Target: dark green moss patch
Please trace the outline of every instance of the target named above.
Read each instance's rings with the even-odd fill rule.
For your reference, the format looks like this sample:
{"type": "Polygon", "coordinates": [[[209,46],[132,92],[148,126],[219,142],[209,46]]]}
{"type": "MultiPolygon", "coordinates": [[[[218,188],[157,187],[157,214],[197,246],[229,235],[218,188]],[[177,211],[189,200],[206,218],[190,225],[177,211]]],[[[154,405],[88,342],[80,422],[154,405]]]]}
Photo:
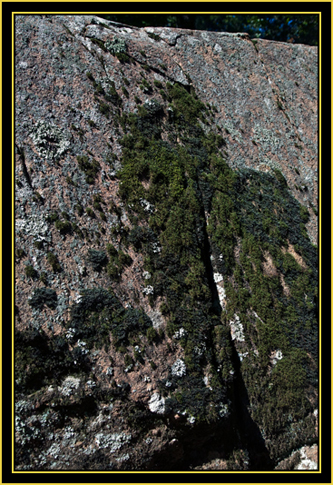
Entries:
{"type": "Polygon", "coordinates": [[[50,288],[37,288],[34,292],[32,296],[29,300],[29,305],[40,310],[44,309],[44,305],[45,305],[52,309],[55,309],[57,305],[57,296],[56,291],[50,288]]]}
{"type": "Polygon", "coordinates": [[[17,392],[26,392],[39,389],[43,386],[52,382],[59,385],[62,377],[67,374],[74,372],[83,371],[88,372],[89,366],[86,358],[83,354],[74,364],[75,358],[69,347],[65,338],[60,336],[54,336],[50,339],[43,331],[28,330],[23,332],[15,331],[15,379],[17,392]]]}
{"type": "Polygon", "coordinates": [[[87,260],[94,270],[95,271],[101,271],[104,266],[106,266],[107,262],[107,256],[105,252],[92,249],[89,249],[88,252],[87,256],[87,260]]]}
{"type": "MultiPolygon", "coordinates": [[[[186,372],[181,378],[169,375],[172,393],[167,405],[175,412],[185,409],[200,421],[213,422],[221,419],[229,395],[235,357],[232,352],[229,322],[236,313],[244,328],[246,345],[258,349],[258,356],[249,356],[241,362],[241,370],[253,408],[252,417],[262,427],[269,421],[270,432],[286,432],[288,426],[287,411],[295,419],[305,420],[310,407],[305,390],[308,384],[315,386],[316,365],[304,356],[310,354],[316,359],[317,255],[308,238],[304,224],[308,219],[308,212],[290,194],[285,178],[278,169],[269,174],[247,169],[233,171],[226,162],[224,149],[226,142],[220,134],[210,132],[206,135],[199,124],[208,109],[192,92],[177,84],[166,83],[167,96],[171,106],[149,111],[147,104],[139,108],[137,115],[130,114],[122,120],[127,133],[121,141],[123,147],[122,168],[118,174],[120,182],[119,194],[133,220],[145,220],[149,227],[134,226],[127,236],[128,243],[145,255],[145,268],[152,275],[149,283],[154,289],[151,299],[163,296],[168,336],[182,335],[178,342],[184,347],[186,372]],[[293,373],[302,376],[299,385],[283,377],[277,365],[273,383],[267,372],[271,365],[270,356],[277,349],[281,350],[293,373]],[[212,254],[216,270],[222,273],[228,302],[227,313],[220,308],[210,258],[212,254]],[[267,253],[271,257],[277,271],[283,276],[290,292],[287,296],[278,275],[268,277],[263,270],[267,253]],[[203,367],[209,364],[213,370],[213,392],[203,385],[203,367]],[[301,256],[309,269],[305,271],[286,250],[290,243],[301,256]],[[279,392],[288,394],[288,403],[284,409],[278,397],[279,392]],[[168,141],[161,141],[162,128],[168,135],[168,141]],[[257,397],[259,392],[266,396],[267,405],[257,397]],[[249,309],[260,316],[256,319],[249,309]],[[234,255],[237,247],[238,260],[234,255]]],[[[165,392],[165,385],[161,383],[160,392],[165,392]]],[[[273,455],[281,452],[276,449],[272,450],[273,455]]]]}
{"type": "Polygon", "coordinates": [[[90,184],[93,184],[95,180],[100,169],[100,165],[99,162],[94,159],[91,162],[88,157],[84,155],[85,156],[77,156],[77,160],[79,168],[85,173],[86,178],[86,182],[90,184]]]}
{"type": "Polygon", "coordinates": [[[104,345],[108,345],[111,333],[117,347],[128,345],[129,339],[133,339],[137,335],[146,331],[151,325],[151,321],[144,313],[134,309],[124,309],[119,301],[111,291],[107,291],[101,288],[96,288],[88,290],[83,290],[80,302],[74,305],[71,309],[71,318],[68,327],[76,329],[71,341],[75,343],[79,339],[84,340],[87,344],[88,349],[95,345],[98,348],[104,345]]]}

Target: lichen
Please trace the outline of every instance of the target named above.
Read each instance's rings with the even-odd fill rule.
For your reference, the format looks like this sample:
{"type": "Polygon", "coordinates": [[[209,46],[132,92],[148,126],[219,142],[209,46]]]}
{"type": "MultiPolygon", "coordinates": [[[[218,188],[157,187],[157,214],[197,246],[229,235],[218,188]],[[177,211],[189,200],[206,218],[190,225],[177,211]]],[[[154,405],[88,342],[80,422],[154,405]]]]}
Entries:
{"type": "Polygon", "coordinates": [[[43,120],[38,120],[36,124],[32,129],[30,135],[40,156],[44,158],[49,162],[57,162],[70,147],[70,141],[62,129],[43,120]]]}

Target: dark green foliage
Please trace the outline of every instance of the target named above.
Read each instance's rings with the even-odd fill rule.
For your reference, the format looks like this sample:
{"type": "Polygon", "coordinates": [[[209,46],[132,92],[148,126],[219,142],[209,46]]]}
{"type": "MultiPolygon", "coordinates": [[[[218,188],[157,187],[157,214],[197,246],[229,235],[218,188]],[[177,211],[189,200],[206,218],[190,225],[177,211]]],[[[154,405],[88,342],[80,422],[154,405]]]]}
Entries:
{"type": "Polygon", "coordinates": [[[309,221],[310,215],[307,208],[304,206],[300,206],[300,216],[303,222],[306,223],[309,221]]]}
{"type": "Polygon", "coordinates": [[[152,88],[151,86],[145,78],[142,78],[140,86],[140,89],[145,92],[150,93],[152,92],[152,88]]]}
{"type": "Polygon", "coordinates": [[[149,33],[148,31],[147,35],[151,38],[156,41],[160,41],[161,39],[159,35],[153,33],[149,33]]]}
{"type": "Polygon", "coordinates": [[[50,251],[50,252],[47,253],[47,260],[48,262],[51,266],[54,273],[60,272],[61,271],[61,267],[59,261],[57,257],[54,253],[50,251]]]}
{"type": "Polygon", "coordinates": [[[95,83],[95,94],[98,95],[104,95],[105,93],[105,92],[101,84],[99,83],[95,83]]]}
{"type": "Polygon", "coordinates": [[[96,288],[88,290],[83,290],[81,297],[81,301],[71,308],[71,319],[67,326],[75,329],[75,334],[73,338],[73,342],[82,339],[87,343],[88,349],[94,345],[98,348],[108,343],[111,333],[117,347],[128,345],[129,339],[133,339],[136,335],[146,332],[147,328],[151,326],[151,321],[144,313],[133,309],[124,309],[114,294],[101,288],[96,288]]]}
{"type": "Polygon", "coordinates": [[[16,248],[15,251],[15,256],[20,259],[26,255],[25,251],[21,248],[16,248]]]}
{"type": "Polygon", "coordinates": [[[148,341],[149,344],[156,340],[157,334],[157,333],[154,327],[149,327],[146,334],[148,341]]]}
{"type": "Polygon", "coordinates": [[[99,111],[109,119],[110,113],[111,111],[109,105],[105,103],[100,101],[98,107],[99,111]]]}
{"type": "Polygon", "coordinates": [[[53,223],[57,221],[59,218],[58,214],[56,213],[58,212],[53,212],[49,214],[46,218],[47,222],[53,223]]]}
{"type": "Polygon", "coordinates": [[[94,195],[93,200],[93,206],[96,210],[101,211],[103,211],[101,204],[102,200],[100,195],[98,194],[99,195],[94,195]]]}
{"type": "Polygon", "coordinates": [[[123,52],[119,52],[115,53],[115,55],[120,62],[123,63],[129,63],[131,61],[130,57],[127,53],[123,52]]]}
{"type": "Polygon", "coordinates": [[[125,354],[124,359],[125,368],[126,367],[128,367],[133,366],[134,362],[132,358],[129,354],[125,354]]]}
{"type": "Polygon", "coordinates": [[[47,275],[47,273],[46,272],[42,272],[40,275],[39,280],[46,286],[48,282],[47,275]]]}
{"type": "Polygon", "coordinates": [[[154,79],[154,85],[158,88],[162,88],[163,86],[163,84],[159,81],[156,79],[154,79]]]}
{"type": "Polygon", "coordinates": [[[95,216],[95,214],[93,210],[89,207],[87,207],[86,210],[87,215],[92,218],[96,217],[95,216]]]}
{"type": "Polygon", "coordinates": [[[100,48],[105,52],[108,50],[106,49],[104,44],[105,44],[104,42],[96,38],[90,37],[91,42],[96,45],[100,48]]]}
{"type": "MultiPolygon", "coordinates": [[[[273,170],[271,174],[244,169],[236,172],[229,167],[222,152],[226,142],[220,134],[211,133],[205,134],[197,122],[209,108],[199,101],[194,93],[177,84],[166,83],[168,100],[173,102],[167,119],[165,107],[155,112],[149,112],[148,106],[141,107],[136,115],[128,115],[123,121],[127,133],[121,141],[123,147],[122,168],[119,173],[120,185],[119,195],[127,205],[127,209],[135,218],[148,221],[148,227],[134,226],[128,235],[127,242],[145,255],[145,268],[152,276],[149,282],[155,289],[151,299],[162,296],[165,302],[163,314],[167,316],[166,334],[172,338],[181,328],[185,331],[179,341],[185,352],[186,375],[178,379],[170,374],[168,379],[178,390],[166,403],[173,410],[187,410],[200,421],[216,422],[220,417],[218,403],[226,403],[233,372],[233,355],[230,337],[229,321],[235,313],[239,315],[245,331],[246,341],[258,349],[258,356],[245,358],[242,364],[242,373],[253,407],[253,416],[258,424],[270,430],[287,427],[286,410],[302,420],[310,409],[304,396],[305,382],[315,384],[315,368],[309,360],[291,357],[298,348],[316,356],[316,350],[313,345],[317,338],[309,339],[316,316],[316,299],[314,285],[309,272],[300,267],[292,256],[280,250],[292,244],[313,271],[317,265],[315,251],[308,240],[304,225],[308,217],[307,212],[290,194],[285,178],[279,170],[273,170]],[[278,372],[273,385],[269,384],[270,353],[279,348],[296,375],[307,376],[301,385],[289,385],[278,372]],[[224,285],[228,300],[228,315],[222,311],[214,293],[213,272],[209,258],[211,250],[216,267],[224,276],[224,285]],[[291,295],[286,297],[279,276],[264,276],[263,267],[266,251],[270,254],[278,271],[282,273],[291,295]],[[202,367],[209,362],[220,369],[212,376],[213,392],[203,385],[202,367]],[[161,120],[169,136],[169,142],[161,141],[161,120]],[[282,396],[287,387],[288,405],[282,409],[282,396]],[[260,316],[260,320],[248,315],[250,307],[260,316]],[[239,248],[239,264],[235,259],[236,243],[239,248]],[[204,212],[211,214],[206,228],[204,212]],[[208,349],[204,346],[207,340],[215,344],[208,349]],[[148,211],[144,209],[148,202],[155,209],[148,211]],[[149,181],[149,189],[145,189],[142,181],[149,181]],[[300,330],[305,339],[299,340],[300,330]],[[177,143],[177,137],[181,140],[182,146],[177,143]],[[260,394],[267,400],[258,399],[260,394]]],[[[156,337],[152,328],[146,335],[151,343],[156,337]]]]}
{"type": "Polygon", "coordinates": [[[32,296],[29,300],[29,305],[40,310],[42,310],[44,306],[45,305],[52,309],[55,309],[57,305],[57,295],[55,291],[49,288],[37,288],[32,296]]]}
{"type": "Polygon", "coordinates": [[[70,233],[72,229],[71,223],[68,221],[67,220],[63,221],[58,220],[55,222],[55,226],[57,230],[59,230],[60,233],[64,235],[70,233]]]}
{"type": "Polygon", "coordinates": [[[121,250],[117,251],[115,247],[111,244],[107,244],[107,251],[110,257],[110,259],[107,268],[108,275],[113,279],[117,279],[120,277],[124,267],[129,266],[132,262],[132,260],[128,254],[126,254],[121,250]]]}
{"type": "Polygon", "coordinates": [[[105,252],[92,249],[88,249],[87,259],[88,261],[94,270],[100,272],[104,266],[106,266],[108,260],[105,252]]]}
{"type": "Polygon", "coordinates": [[[287,183],[283,175],[280,170],[276,169],[273,169],[273,171],[277,179],[280,183],[283,186],[287,186],[287,183]]]}
{"type": "Polygon", "coordinates": [[[69,176],[66,176],[66,181],[69,185],[76,186],[78,185],[72,180],[73,179],[69,176]]]}
{"type": "Polygon", "coordinates": [[[201,117],[201,112],[207,108],[200,100],[195,97],[190,95],[183,86],[177,83],[172,85],[167,82],[166,85],[168,93],[172,100],[175,107],[175,118],[181,122],[193,122],[196,118],[201,117]]]}
{"type": "Polygon", "coordinates": [[[90,184],[94,183],[96,177],[99,170],[100,170],[100,166],[99,162],[94,159],[91,162],[87,156],[77,156],[77,159],[80,170],[82,170],[85,174],[86,178],[86,182],[90,184]]]}
{"type": "Polygon", "coordinates": [[[90,73],[92,72],[87,72],[86,75],[89,80],[93,82],[95,81],[95,80],[92,74],[90,73]]]}
{"type": "Polygon", "coordinates": [[[15,331],[15,385],[18,391],[25,392],[38,389],[52,382],[59,385],[63,376],[73,372],[84,371],[88,371],[88,364],[86,359],[82,354],[74,365],[74,354],[69,349],[68,344],[64,338],[60,336],[53,336],[50,338],[42,331],[28,330],[23,332],[15,331]]]}
{"type": "Polygon", "coordinates": [[[124,95],[128,98],[129,98],[129,94],[127,90],[123,85],[121,88],[121,89],[124,95]]]}
{"type": "Polygon", "coordinates": [[[32,278],[32,279],[37,277],[38,275],[37,271],[31,265],[27,265],[26,267],[25,265],[25,273],[28,278],[32,278]]]}
{"type": "Polygon", "coordinates": [[[116,106],[120,107],[122,104],[122,100],[117,91],[115,87],[115,83],[113,81],[110,83],[110,87],[108,92],[106,96],[105,97],[106,100],[109,101],[116,106]]]}

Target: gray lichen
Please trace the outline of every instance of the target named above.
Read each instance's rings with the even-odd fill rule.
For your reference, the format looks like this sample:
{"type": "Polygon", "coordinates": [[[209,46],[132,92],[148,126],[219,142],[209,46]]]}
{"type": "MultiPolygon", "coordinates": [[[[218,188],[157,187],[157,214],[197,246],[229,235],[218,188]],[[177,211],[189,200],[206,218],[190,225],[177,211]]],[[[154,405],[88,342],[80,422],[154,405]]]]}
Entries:
{"type": "Polygon", "coordinates": [[[41,156],[50,162],[58,161],[61,157],[70,147],[70,141],[60,128],[40,119],[33,128],[30,135],[40,155],[41,156]]]}
{"type": "Polygon", "coordinates": [[[107,40],[105,43],[105,47],[111,54],[116,55],[114,54],[126,53],[127,50],[125,41],[124,40],[117,37],[113,37],[115,38],[111,41],[112,40],[107,40]]]}

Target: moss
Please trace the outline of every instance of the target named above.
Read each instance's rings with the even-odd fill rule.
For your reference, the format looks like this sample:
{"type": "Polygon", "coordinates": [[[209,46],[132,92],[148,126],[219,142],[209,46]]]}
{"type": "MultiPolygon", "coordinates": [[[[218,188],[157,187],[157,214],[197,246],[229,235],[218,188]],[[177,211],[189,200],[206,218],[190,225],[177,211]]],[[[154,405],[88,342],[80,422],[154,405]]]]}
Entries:
{"type": "Polygon", "coordinates": [[[54,273],[60,272],[61,271],[61,267],[59,261],[57,257],[53,252],[49,251],[46,256],[47,258],[48,263],[50,264],[54,273]]]}
{"type": "Polygon", "coordinates": [[[59,216],[57,212],[53,211],[55,212],[50,213],[46,218],[47,222],[52,223],[57,222],[55,221],[59,220],[59,216]]]}
{"type": "Polygon", "coordinates": [[[37,277],[38,275],[37,271],[31,265],[27,265],[26,267],[25,265],[25,275],[29,278],[33,279],[37,277]]]}
{"type": "Polygon", "coordinates": [[[102,41],[96,38],[90,37],[91,42],[96,45],[100,48],[105,52],[107,51],[107,48],[105,46],[105,42],[102,41]]]}
{"type": "Polygon", "coordinates": [[[82,216],[84,212],[83,208],[81,204],[76,204],[74,207],[74,208],[79,216],[82,216]]]}
{"type": "Polygon", "coordinates": [[[156,339],[157,337],[157,333],[154,327],[149,327],[146,334],[147,338],[149,344],[153,343],[156,339]]]}
{"type": "Polygon", "coordinates": [[[89,159],[86,155],[82,156],[77,156],[77,160],[79,168],[85,173],[86,178],[86,182],[89,184],[93,184],[95,180],[100,169],[100,166],[99,162],[94,159],[90,162],[89,159]]]}
{"type": "Polygon", "coordinates": [[[160,36],[154,33],[147,32],[149,33],[147,33],[148,37],[149,37],[156,41],[160,41],[161,40],[160,36]]]}
{"type": "Polygon", "coordinates": [[[40,275],[39,279],[46,287],[48,283],[47,273],[46,272],[42,272],[40,275]]]}
{"type": "Polygon", "coordinates": [[[89,207],[87,207],[86,210],[87,215],[92,218],[96,217],[95,216],[95,214],[93,210],[89,207]]]}
{"type": "Polygon", "coordinates": [[[70,222],[66,220],[64,221],[57,220],[55,223],[55,225],[56,229],[61,233],[59,234],[64,234],[62,235],[68,234],[72,231],[72,227],[70,222]]]}
{"type": "Polygon", "coordinates": [[[87,255],[87,260],[94,270],[100,272],[104,266],[106,266],[107,262],[108,262],[106,254],[104,251],[100,251],[92,249],[89,249],[87,255]]]}
{"type": "Polygon", "coordinates": [[[129,93],[125,87],[123,86],[122,85],[121,89],[124,95],[128,98],[129,98],[129,93]]]}
{"type": "Polygon", "coordinates": [[[55,309],[57,305],[57,295],[55,291],[49,288],[37,288],[34,292],[32,296],[29,300],[29,305],[40,310],[43,309],[44,305],[48,305],[47,306],[52,309],[55,309]]]}
{"type": "Polygon", "coordinates": [[[15,256],[20,259],[26,255],[26,254],[23,248],[16,248],[15,251],[15,256]]]}
{"type": "Polygon", "coordinates": [[[109,242],[106,248],[108,254],[110,258],[107,268],[108,275],[113,279],[118,279],[120,276],[125,266],[131,265],[132,261],[131,257],[125,253],[121,250],[117,251],[115,247],[111,244],[109,242]]]}
{"type": "Polygon", "coordinates": [[[125,353],[129,340],[142,332],[145,332],[151,324],[150,320],[143,312],[132,309],[124,309],[111,290],[107,291],[101,288],[95,288],[82,291],[81,300],[71,308],[71,318],[68,323],[68,327],[76,329],[71,340],[72,345],[80,339],[86,342],[88,348],[96,347],[100,348],[110,342],[110,334],[112,334],[115,345],[120,352],[122,347],[125,353]]]}
{"type": "MultiPolygon", "coordinates": [[[[148,227],[134,226],[128,234],[127,241],[137,251],[141,251],[145,257],[145,269],[151,273],[150,283],[154,289],[151,300],[161,297],[165,303],[163,313],[167,318],[166,334],[173,339],[183,328],[180,343],[184,349],[187,373],[177,384],[181,402],[170,395],[169,409],[190,411],[198,420],[214,422],[221,418],[216,406],[226,402],[232,380],[233,360],[228,317],[217,302],[209,256],[212,251],[217,270],[223,274],[228,303],[228,315],[239,315],[245,331],[246,344],[253,342],[259,353],[259,357],[248,357],[241,362],[241,370],[252,405],[252,416],[260,426],[267,418],[272,424],[277,419],[286,424],[280,408],[274,409],[275,395],[269,394],[267,369],[270,364],[269,354],[279,348],[285,356],[291,355],[295,348],[300,348],[310,353],[314,351],[311,341],[297,342],[296,323],[303,336],[310,333],[308,321],[315,321],[315,304],[305,302],[304,293],[315,299],[315,290],[310,279],[292,257],[285,257],[280,247],[288,248],[288,242],[299,247],[302,255],[311,266],[316,265],[316,257],[304,231],[305,212],[289,192],[285,178],[278,169],[268,173],[245,170],[233,171],[226,162],[225,141],[221,135],[211,132],[205,133],[198,122],[208,108],[200,102],[194,93],[177,84],[166,83],[168,100],[172,103],[168,111],[165,105],[156,112],[146,104],[139,109],[137,115],[128,115],[121,120],[127,131],[121,142],[123,149],[121,162],[119,194],[133,220],[146,220],[148,227]],[[263,271],[266,251],[272,256],[277,270],[283,274],[291,295],[286,297],[279,276],[266,276],[263,271]],[[219,372],[214,373],[214,391],[208,392],[203,383],[203,366],[209,363],[215,371],[218,364],[219,372]],[[270,398],[268,407],[256,398],[259,392],[270,398]],[[248,313],[250,307],[260,316],[260,321],[248,313]],[[168,133],[168,142],[161,139],[162,128],[168,133]],[[214,341],[214,348],[207,350],[205,341],[214,341]],[[312,316],[304,320],[304,307],[312,316]],[[236,244],[239,250],[239,259],[235,259],[236,244]],[[211,214],[206,225],[205,211],[211,214]],[[144,210],[149,205],[155,208],[150,212],[144,210]],[[142,182],[149,182],[147,190],[142,182]]],[[[304,418],[308,405],[299,402],[297,387],[291,387],[289,405],[290,412],[296,412],[295,406],[301,405],[300,417],[304,418]]],[[[300,364],[310,373],[310,361],[295,359],[293,363],[294,373],[300,364]]],[[[277,389],[283,390],[282,381],[276,381],[277,389]]],[[[150,341],[154,330],[149,330],[150,341]]]]}
{"type": "Polygon", "coordinates": [[[163,85],[159,80],[155,79],[154,80],[154,86],[156,86],[156,87],[161,89],[163,86],[163,85]]]}

